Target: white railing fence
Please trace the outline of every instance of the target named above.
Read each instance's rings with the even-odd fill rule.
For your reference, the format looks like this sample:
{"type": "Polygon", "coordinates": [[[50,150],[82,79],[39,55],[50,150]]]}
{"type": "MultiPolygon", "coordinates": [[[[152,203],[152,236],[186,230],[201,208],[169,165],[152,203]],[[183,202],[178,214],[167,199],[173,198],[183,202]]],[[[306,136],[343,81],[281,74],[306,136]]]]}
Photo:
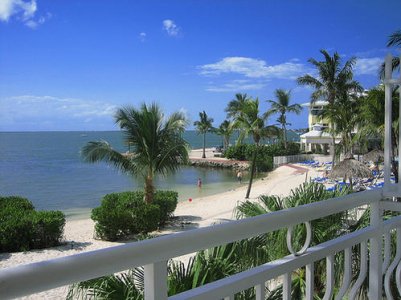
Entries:
{"type": "Polygon", "coordinates": [[[387,299],[397,299],[400,295],[391,295],[389,285],[391,277],[394,273],[399,287],[401,267],[401,216],[383,222],[382,210],[401,211],[401,203],[382,201],[382,190],[362,192],[255,217],[138,242],[46,261],[0,270],[0,298],[4,299],[21,296],[117,272],[138,266],[145,266],[145,299],[167,299],[167,262],[170,258],[280,229],[287,228],[303,223],[309,224],[313,220],[366,205],[371,207],[371,225],[363,229],[310,248],[307,241],[302,251],[243,272],[169,298],[172,299],[234,299],[235,294],[247,289],[255,287],[257,299],[264,299],[266,282],[271,279],[281,278],[283,283],[283,299],[291,299],[291,284],[292,272],[302,267],[306,267],[306,299],[313,299],[314,287],[314,262],[325,258],[327,262],[327,282],[325,299],[329,299],[335,291],[333,261],[335,253],[344,252],[345,261],[343,281],[335,299],[340,299],[345,295],[351,297],[357,294],[369,270],[369,285],[370,299],[380,299],[383,290],[382,281],[384,273],[387,299]],[[351,287],[351,247],[359,245],[361,250],[360,273],[357,281],[351,287]],[[390,254],[389,237],[394,230],[398,233],[397,254],[393,259],[390,254]],[[381,252],[383,247],[385,251],[384,259],[381,252]],[[369,255],[369,268],[367,264],[369,255]],[[383,238],[385,242],[382,248],[383,238]]]}
{"type": "Polygon", "coordinates": [[[396,215],[387,220],[383,220],[383,211],[401,212],[401,203],[385,200],[401,194],[401,184],[390,184],[391,164],[391,107],[391,86],[400,84],[401,80],[392,80],[389,68],[390,57],[386,57],[386,92],[385,173],[385,189],[361,192],[250,218],[147,240],[40,262],[0,270],[0,299],[5,299],[22,296],[118,272],[144,265],[145,279],[144,299],[167,299],[167,261],[171,258],[263,234],[284,228],[288,229],[288,247],[291,254],[276,261],[269,262],[237,274],[173,296],[168,299],[234,299],[235,294],[254,287],[257,300],[265,299],[266,281],[279,278],[283,285],[282,299],[291,299],[291,285],[293,272],[301,268],[305,268],[306,280],[306,299],[312,299],[315,291],[314,282],[315,262],[326,259],[326,282],[324,299],[356,298],[368,275],[369,299],[382,299],[383,295],[388,299],[401,299],[401,216],[396,215]],[[312,247],[309,246],[311,231],[311,221],[345,211],[355,210],[363,206],[370,208],[370,224],[362,229],[312,247]],[[291,247],[291,228],[302,223],[306,224],[308,234],[303,248],[297,252],[291,247]],[[341,283],[335,282],[336,273],[334,259],[339,254],[344,256],[344,264],[341,283]],[[351,252],[359,248],[359,260],[354,261],[351,252]],[[396,249],[391,249],[391,238],[396,235],[396,249]],[[398,294],[392,294],[392,285],[395,279],[398,294]],[[358,262],[358,273],[353,275],[353,267],[358,262]],[[350,280],[357,275],[357,280],[350,280]]]}

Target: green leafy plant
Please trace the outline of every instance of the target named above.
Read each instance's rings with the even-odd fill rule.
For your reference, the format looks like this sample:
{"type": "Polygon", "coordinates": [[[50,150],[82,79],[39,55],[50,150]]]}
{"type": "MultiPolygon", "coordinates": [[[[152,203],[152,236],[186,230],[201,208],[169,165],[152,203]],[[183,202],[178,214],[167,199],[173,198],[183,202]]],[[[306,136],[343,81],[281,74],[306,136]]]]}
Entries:
{"type": "Polygon", "coordinates": [[[62,239],[65,222],[65,215],[60,211],[35,211],[31,202],[27,199],[15,196],[8,197],[0,197],[0,252],[23,251],[34,249],[38,249],[56,246],[60,244],[62,239]]]}
{"type": "Polygon", "coordinates": [[[143,201],[144,191],[136,191],[134,192],[124,192],[105,195],[100,206],[93,209],[91,217],[95,222],[95,232],[98,238],[112,241],[125,238],[131,235],[150,232],[162,225],[171,217],[177,205],[178,199],[178,193],[173,191],[156,191],[153,203],[148,203],[143,201]]]}

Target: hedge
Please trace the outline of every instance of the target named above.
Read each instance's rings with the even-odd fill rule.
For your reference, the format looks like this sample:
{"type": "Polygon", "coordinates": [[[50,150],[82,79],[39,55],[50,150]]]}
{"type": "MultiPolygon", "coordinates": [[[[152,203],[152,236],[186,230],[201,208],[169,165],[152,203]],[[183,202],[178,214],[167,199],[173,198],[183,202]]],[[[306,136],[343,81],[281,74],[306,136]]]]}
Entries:
{"type": "Polygon", "coordinates": [[[60,244],[62,239],[65,222],[65,215],[60,211],[35,211],[31,202],[27,199],[15,196],[8,197],[0,197],[0,252],[27,251],[33,249],[38,249],[56,246],[60,244]]]}
{"type": "Polygon", "coordinates": [[[177,206],[178,198],[178,193],[171,191],[156,191],[153,204],[149,204],[144,201],[144,195],[143,191],[129,192],[113,193],[104,196],[100,206],[92,210],[91,218],[95,221],[95,232],[97,237],[104,240],[113,241],[127,237],[131,235],[142,233],[146,233],[154,230],[165,223],[171,216],[177,206]]]}
{"type": "MultiPolygon", "coordinates": [[[[295,155],[300,153],[299,145],[295,143],[287,143],[287,149],[285,149],[283,145],[279,144],[267,145],[261,145],[258,150],[257,159],[257,165],[258,171],[264,172],[269,171],[273,169],[273,156],[295,155]]],[[[240,145],[232,146],[225,151],[224,156],[229,159],[244,160],[251,161],[256,147],[256,145],[252,144],[244,144],[240,145]]]]}

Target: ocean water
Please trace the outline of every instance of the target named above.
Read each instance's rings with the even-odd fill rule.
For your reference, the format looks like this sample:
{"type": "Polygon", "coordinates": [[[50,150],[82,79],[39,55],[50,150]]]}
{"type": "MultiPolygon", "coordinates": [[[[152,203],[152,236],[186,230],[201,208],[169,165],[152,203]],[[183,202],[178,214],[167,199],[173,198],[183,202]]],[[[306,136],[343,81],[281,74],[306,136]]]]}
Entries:
{"type": "MultiPolygon", "coordinates": [[[[0,196],[17,195],[25,197],[32,201],[35,207],[40,210],[63,210],[69,218],[89,216],[90,209],[99,205],[102,197],[108,193],[139,189],[143,188],[143,182],[139,179],[128,176],[117,171],[111,166],[104,163],[91,164],[83,162],[80,156],[80,150],[88,141],[101,140],[106,140],[116,149],[122,152],[128,151],[124,144],[122,133],[118,131],[105,132],[0,132],[0,196]]],[[[190,198],[209,195],[238,188],[234,171],[225,169],[210,169],[184,166],[177,172],[164,177],[158,176],[155,181],[156,189],[169,189],[178,191],[180,201],[186,201],[190,198]],[[203,186],[199,190],[196,184],[198,178],[202,178],[203,186]]],[[[187,131],[184,137],[190,144],[193,149],[202,148],[202,137],[197,135],[195,131],[187,131]]],[[[221,137],[210,134],[207,137],[207,147],[217,146],[222,144],[221,137]]]]}

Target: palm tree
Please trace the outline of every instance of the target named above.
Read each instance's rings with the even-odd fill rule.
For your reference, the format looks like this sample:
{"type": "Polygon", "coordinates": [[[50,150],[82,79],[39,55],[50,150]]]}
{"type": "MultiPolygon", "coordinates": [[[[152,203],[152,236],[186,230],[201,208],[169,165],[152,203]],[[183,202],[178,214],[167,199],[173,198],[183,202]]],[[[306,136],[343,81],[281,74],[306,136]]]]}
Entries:
{"type": "Polygon", "coordinates": [[[213,129],[212,123],[214,122],[213,118],[209,118],[205,111],[201,112],[200,111],[199,116],[200,120],[194,122],[194,126],[196,126],[196,131],[197,129],[198,134],[203,134],[203,151],[202,158],[206,158],[205,152],[206,140],[206,134],[207,132],[211,132],[213,129]]]}
{"type": "Polygon", "coordinates": [[[223,148],[226,149],[228,148],[230,142],[230,138],[233,131],[233,124],[229,121],[228,120],[224,120],[220,125],[219,127],[215,129],[215,133],[222,136],[223,138],[223,148]]]}
{"type": "Polygon", "coordinates": [[[299,104],[295,104],[289,105],[290,101],[291,91],[286,91],[282,89],[275,89],[275,95],[278,101],[270,100],[266,101],[271,104],[271,108],[268,113],[280,113],[279,118],[276,120],[282,125],[282,136],[285,148],[287,149],[286,126],[290,124],[287,123],[286,116],[287,113],[293,113],[300,114],[302,108],[299,104]]]}
{"type": "MultiPolygon", "coordinates": [[[[297,81],[299,85],[307,85],[313,87],[314,91],[311,96],[311,101],[312,103],[318,100],[326,100],[330,105],[334,105],[337,98],[344,94],[346,92],[348,93],[353,90],[356,91],[360,90],[360,84],[353,80],[353,69],[356,59],[352,58],[345,62],[343,66],[342,65],[340,56],[336,51],[332,56],[325,50],[320,50],[324,57],[324,61],[318,61],[312,58],[308,60],[316,69],[317,73],[317,77],[307,74],[298,78],[297,81]]],[[[332,160],[334,165],[336,155],[335,146],[335,135],[332,134],[333,157],[332,160]]],[[[335,124],[331,121],[331,128],[335,128],[335,124]]]]}
{"type": "Polygon", "coordinates": [[[242,94],[241,93],[237,93],[235,96],[235,98],[230,101],[227,106],[225,110],[227,113],[227,117],[230,118],[235,118],[239,116],[242,112],[244,106],[249,98],[246,93],[242,94]]]}
{"type": "MultiPolygon", "coordinates": [[[[242,94],[240,93],[235,94],[235,98],[230,101],[227,106],[225,110],[227,114],[227,118],[234,120],[239,117],[242,113],[243,109],[246,104],[247,100],[251,99],[250,98],[246,93],[242,94]]],[[[239,145],[242,143],[244,134],[241,134],[242,128],[238,128],[238,124],[234,122],[233,126],[237,128],[239,137],[238,138],[236,144],[239,145]]]]}
{"type": "Polygon", "coordinates": [[[256,146],[253,155],[252,159],[250,179],[246,195],[246,198],[249,198],[250,193],[255,172],[257,155],[259,148],[261,139],[270,136],[274,133],[276,133],[277,128],[274,126],[265,126],[266,115],[262,116],[260,115],[259,104],[259,100],[257,99],[248,98],[245,102],[240,112],[236,115],[235,120],[235,124],[239,126],[242,130],[240,139],[242,140],[244,136],[251,134],[254,142],[256,146]]]}
{"type": "Polygon", "coordinates": [[[347,154],[352,153],[354,142],[355,141],[354,134],[355,129],[361,124],[360,112],[362,97],[356,94],[352,94],[344,91],[341,96],[338,96],[334,104],[327,104],[321,116],[327,119],[336,126],[328,129],[330,133],[335,136],[341,136],[341,141],[338,145],[337,154],[341,152],[347,154]]]}
{"type": "Polygon", "coordinates": [[[139,109],[129,106],[118,109],[114,117],[116,122],[124,133],[125,143],[133,147],[134,152],[127,154],[123,154],[112,148],[108,142],[104,141],[92,141],[82,148],[81,154],[85,161],[92,163],[100,161],[104,161],[114,166],[118,169],[128,174],[144,178],[145,186],[145,201],[149,203],[153,202],[154,190],[153,180],[156,173],[164,174],[176,171],[179,167],[181,162],[186,162],[188,159],[188,143],[181,137],[187,124],[186,118],[181,112],[176,112],[166,118],[157,104],[147,105],[143,103],[139,109]]]}
{"type": "MultiPolygon", "coordinates": [[[[359,108],[360,112],[359,116],[360,122],[358,135],[369,138],[380,138],[383,143],[384,139],[384,132],[385,108],[384,104],[385,100],[385,92],[383,86],[379,86],[368,91],[367,97],[363,97],[362,102],[359,108]]],[[[399,94],[395,88],[392,89],[392,117],[393,123],[391,132],[392,148],[391,152],[393,157],[392,162],[392,171],[395,176],[396,183],[398,181],[398,163],[395,158],[396,154],[398,153],[399,143],[398,139],[399,105],[399,94]]]]}
{"type": "MultiPolygon", "coordinates": [[[[401,30],[396,31],[390,35],[387,43],[387,47],[400,46],[401,46],[401,30]]],[[[400,58],[398,57],[394,57],[392,61],[392,69],[395,70],[400,67],[400,58]]],[[[384,64],[383,62],[380,72],[381,77],[384,77],[384,64]]]]}

